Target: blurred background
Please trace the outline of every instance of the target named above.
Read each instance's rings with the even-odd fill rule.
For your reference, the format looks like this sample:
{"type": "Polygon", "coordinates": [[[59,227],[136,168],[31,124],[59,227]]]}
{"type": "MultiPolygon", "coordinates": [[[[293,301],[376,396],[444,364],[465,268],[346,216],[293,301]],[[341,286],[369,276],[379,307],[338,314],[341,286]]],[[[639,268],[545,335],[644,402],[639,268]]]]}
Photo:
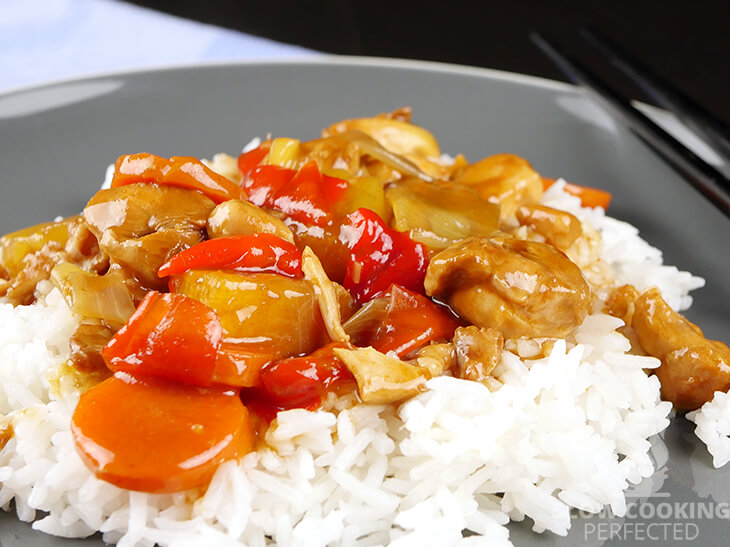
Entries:
{"type": "Polygon", "coordinates": [[[201,62],[303,57],[326,53],[421,59],[487,67],[563,80],[562,76],[527,38],[530,31],[538,30],[555,39],[631,96],[644,100],[644,96],[591,51],[578,37],[579,28],[590,25],[619,42],[651,68],[730,124],[730,62],[730,0],[526,0],[429,2],[425,1],[285,0],[130,0],[0,0],[0,90],[103,71],[201,62]]]}
{"type": "MultiPolygon", "coordinates": [[[[564,79],[529,41],[527,33],[537,30],[555,38],[607,76],[616,73],[599,69],[606,64],[595,62],[598,58],[576,37],[579,27],[590,25],[622,44],[652,68],[720,116],[730,122],[730,0],[494,0],[437,2],[405,0],[331,0],[315,1],[279,0],[272,2],[257,0],[132,0],[136,4],[151,7],[165,12],[328,53],[422,59],[487,67],[560,79],[564,79]]],[[[645,98],[631,86],[623,85],[625,91],[639,98],[645,98]]]]}

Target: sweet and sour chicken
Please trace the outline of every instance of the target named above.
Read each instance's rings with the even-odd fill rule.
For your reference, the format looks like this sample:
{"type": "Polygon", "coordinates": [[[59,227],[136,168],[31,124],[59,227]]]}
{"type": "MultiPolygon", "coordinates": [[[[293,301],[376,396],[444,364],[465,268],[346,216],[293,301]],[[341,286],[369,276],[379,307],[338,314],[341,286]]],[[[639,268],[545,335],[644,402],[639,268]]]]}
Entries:
{"type": "MultiPolygon", "coordinates": [[[[423,391],[432,377],[447,374],[499,389],[501,383],[491,376],[507,349],[524,340],[569,338],[599,301],[590,277],[572,260],[582,247],[599,248],[600,236],[570,214],[540,205],[543,188],[549,185],[523,158],[501,153],[470,164],[463,156],[445,157],[432,133],[411,123],[410,108],[373,117],[345,120],[328,127],[319,138],[305,142],[289,138],[269,139],[238,157],[219,156],[211,163],[187,157],[162,158],[144,153],[121,156],[116,163],[110,187],[95,194],[79,216],[22,230],[0,238],[0,295],[15,305],[31,303],[42,281],[51,280],[80,321],[71,341],[70,367],[79,374],[94,374],[91,388],[82,395],[71,427],[81,459],[100,477],[122,487],[153,492],[169,492],[204,485],[219,464],[254,449],[257,436],[281,409],[318,407],[335,397],[376,404],[396,404],[423,391]]],[[[695,408],[730,385],[727,345],[706,340],[699,329],[668,308],[656,289],[640,294],[622,288],[608,302],[609,311],[627,322],[638,350],[659,357],[662,393],[679,408],[695,408]]],[[[570,184],[587,206],[607,206],[610,194],[570,184]]]]}

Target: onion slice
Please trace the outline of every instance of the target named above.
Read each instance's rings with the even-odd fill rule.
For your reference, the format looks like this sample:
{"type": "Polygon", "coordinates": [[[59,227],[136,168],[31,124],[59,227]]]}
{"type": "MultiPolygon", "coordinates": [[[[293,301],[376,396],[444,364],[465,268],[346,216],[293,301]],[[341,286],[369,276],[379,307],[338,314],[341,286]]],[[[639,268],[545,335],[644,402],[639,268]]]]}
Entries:
{"type": "Polygon", "coordinates": [[[435,179],[421,170],[412,162],[404,157],[394,153],[382,146],[379,142],[362,131],[357,129],[352,129],[332,136],[331,138],[339,138],[347,141],[353,144],[362,152],[406,175],[418,178],[427,182],[433,182],[435,179]]]}

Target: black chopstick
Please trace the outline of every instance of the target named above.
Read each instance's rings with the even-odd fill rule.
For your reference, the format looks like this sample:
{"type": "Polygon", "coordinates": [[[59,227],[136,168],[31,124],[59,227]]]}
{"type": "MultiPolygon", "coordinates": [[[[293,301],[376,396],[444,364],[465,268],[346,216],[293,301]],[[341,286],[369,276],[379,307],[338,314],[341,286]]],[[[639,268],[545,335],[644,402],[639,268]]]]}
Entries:
{"type": "Polygon", "coordinates": [[[718,119],[671,84],[662,78],[616,43],[593,28],[582,28],[580,32],[584,39],[606,57],[611,64],[620,70],[630,78],[651,97],[656,104],[672,112],[687,126],[694,131],[722,156],[726,162],[730,162],[730,128],[722,120],[718,119]]]}
{"type": "Polygon", "coordinates": [[[618,117],[633,131],[720,210],[725,216],[730,217],[730,181],[720,172],[700,158],[631,104],[631,101],[614,90],[591,71],[566,54],[538,33],[533,33],[529,36],[540,49],[571,81],[581,86],[618,117]]]}

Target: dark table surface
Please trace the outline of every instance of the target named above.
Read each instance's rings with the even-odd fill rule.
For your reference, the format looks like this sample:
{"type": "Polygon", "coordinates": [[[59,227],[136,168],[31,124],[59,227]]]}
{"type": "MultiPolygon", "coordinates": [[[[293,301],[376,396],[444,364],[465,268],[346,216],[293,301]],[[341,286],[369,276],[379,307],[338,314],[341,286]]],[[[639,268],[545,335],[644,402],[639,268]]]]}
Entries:
{"type": "Polygon", "coordinates": [[[558,79],[564,79],[530,42],[528,33],[537,30],[553,37],[632,97],[646,101],[645,96],[594,54],[577,36],[581,26],[590,25],[622,44],[650,67],[719,117],[730,123],[730,0],[592,0],[530,1],[526,0],[433,2],[406,0],[402,1],[310,0],[278,0],[274,2],[242,0],[131,0],[135,3],[180,16],[330,53],[421,59],[488,67],[558,79]]]}

